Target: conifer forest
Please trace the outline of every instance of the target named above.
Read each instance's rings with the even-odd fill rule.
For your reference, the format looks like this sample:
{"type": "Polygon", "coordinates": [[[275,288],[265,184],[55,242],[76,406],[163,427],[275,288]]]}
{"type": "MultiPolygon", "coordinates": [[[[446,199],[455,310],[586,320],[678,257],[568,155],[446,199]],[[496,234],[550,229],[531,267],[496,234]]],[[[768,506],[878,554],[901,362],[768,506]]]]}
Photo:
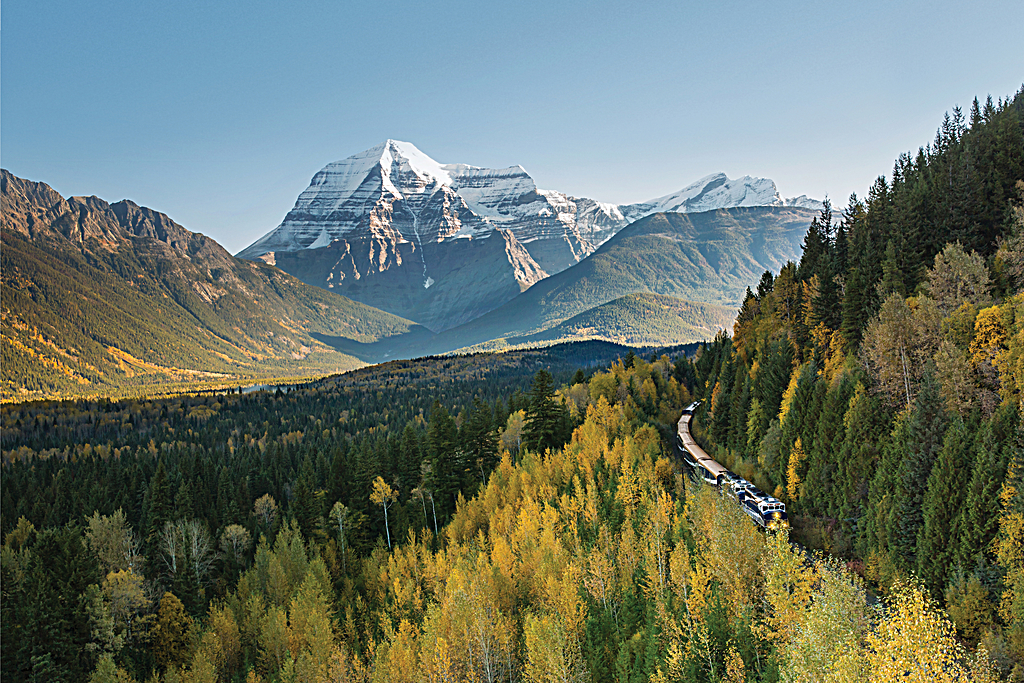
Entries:
{"type": "Polygon", "coordinates": [[[0,482],[2,677],[5,681],[175,682],[684,682],[1024,681],[1024,88],[1012,98],[978,101],[944,116],[933,142],[896,160],[894,168],[836,213],[827,202],[805,237],[801,258],[749,288],[732,330],[700,345],[654,350],[586,342],[502,353],[395,361],[292,387],[150,399],[42,401],[0,405],[0,482]],[[692,481],[676,448],[677,420],[695,400],[694,436],[718,462],[786,503],[791,529],[765,534],[713,487],[692,481]]]}

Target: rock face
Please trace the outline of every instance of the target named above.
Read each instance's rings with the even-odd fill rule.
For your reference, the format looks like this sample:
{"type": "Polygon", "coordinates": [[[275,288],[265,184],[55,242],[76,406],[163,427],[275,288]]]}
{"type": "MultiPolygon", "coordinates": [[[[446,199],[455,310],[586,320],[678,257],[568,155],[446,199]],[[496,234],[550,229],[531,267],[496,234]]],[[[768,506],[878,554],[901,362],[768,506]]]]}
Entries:
{"type": "Polygon", "coordinates": [[[389,140],[379,146],[327,166],[317,173],[280,225],[237,256],[269,262],[303,280],[419,322],[438,332],[462,324],[501,305],[540,280],[582,261],[628,223],[656,212],[697,212],[729,207],[792,205],[810,209],[821,204],[803,197],[783,201],[771,180],[747,177],[731,180],[721,173],[709,176],[672,195],[638,204],[616,205],[540,189],[521,166],[490,170],[461,164],[440,165],[410,143],[389,140]]]}

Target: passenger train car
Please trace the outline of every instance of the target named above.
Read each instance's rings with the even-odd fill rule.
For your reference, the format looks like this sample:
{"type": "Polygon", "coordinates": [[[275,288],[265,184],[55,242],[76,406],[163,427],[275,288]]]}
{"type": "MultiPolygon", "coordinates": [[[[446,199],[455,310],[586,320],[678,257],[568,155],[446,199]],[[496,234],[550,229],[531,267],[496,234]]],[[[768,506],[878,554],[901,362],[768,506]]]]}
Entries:
{"type": "Polygon", "coordinates": [[[684,411],[677,425],[677,442],[684,460],[692,475],[706,484],[717,487],[720,492],[736,501],[742,510],[758,525],[768,530],[788,529],[788,518],[784,503],[762,492],[749,482],[731,472],[708,455],[694,440],[690,431],[690,423],[701,402],[697,401],[689,405],[684,411]]]}

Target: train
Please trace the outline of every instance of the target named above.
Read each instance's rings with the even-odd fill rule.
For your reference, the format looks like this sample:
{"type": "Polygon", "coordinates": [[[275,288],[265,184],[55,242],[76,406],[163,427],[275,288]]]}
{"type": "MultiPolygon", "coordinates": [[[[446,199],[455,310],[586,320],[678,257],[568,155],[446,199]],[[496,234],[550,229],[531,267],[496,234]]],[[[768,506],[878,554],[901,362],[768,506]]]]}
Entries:
{"type": "Polygon", "coordinates": [[[677,425],[677,443],[689,472],[694,479],[715,487],[723,494],[734,500],[741,509],[760,527],[770,532],[790,528],[784,502],[761,491],[751,483],[727,469],[706,453],[694,440],[690,431],[690,423],[701,401],[695,401],[685,408],[677,425]]]}

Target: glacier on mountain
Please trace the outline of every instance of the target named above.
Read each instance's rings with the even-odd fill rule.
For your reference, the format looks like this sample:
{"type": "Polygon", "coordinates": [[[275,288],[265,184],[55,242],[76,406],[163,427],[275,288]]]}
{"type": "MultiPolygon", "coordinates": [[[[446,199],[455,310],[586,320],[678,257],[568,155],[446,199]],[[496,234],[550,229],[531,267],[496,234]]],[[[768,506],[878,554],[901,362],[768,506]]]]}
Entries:
{"type": "Polygon", "coordinates": [[[416,320],[438,330],[459,322],[460,317],[480,314],[544,278],[582,261],[627,224],[656,212],[696,212],[735,207],[772,206],[820,208],[821,204],[805,196],[782,200],[772,180],[747,176],[731,180],[723,173],[709,175],[671,195],[636,204],[612,204],[540,188],[522,166],[495,169],[436,162],[409,142],[389,141],[326,166],[316,173],[279,226],[237,254],[242,258],[269,260],[300,279],[416,320]],[[465,308],[467,297],[477,302],[465,308]],[[471,265],[467,259],[486,259],[471,265]]]}
{"type": "MultiPolygon", "coordinates": [[[[586,256],[630,222],[655,212],[697,212],[724,208],[758,206],[790,206],[820,210],[822,203],[804,196],[783,200],[772,180],[745,176],[731,180],[723,172],[706,176],[675,193],[636,204],[617,205],[540,189],[521,165],[496,170],[461,164],[439,164],[410,143],[391,140],[349,158],[328,164],[314,176],[280,226],[239,253],[242,257],[255,258],[271,251],[321,248],[352,232],[397,231],[400,241],[441,242],[447,239],[490,237],[498,227],[510,230],[522,245],[552,239],[563,242],[575,261],[586,256]],[[431,223],[420,226],[423,218],[429,218],[431,223]]],[[[548,273],[572,264],[551,263],[548,273]]]]}

